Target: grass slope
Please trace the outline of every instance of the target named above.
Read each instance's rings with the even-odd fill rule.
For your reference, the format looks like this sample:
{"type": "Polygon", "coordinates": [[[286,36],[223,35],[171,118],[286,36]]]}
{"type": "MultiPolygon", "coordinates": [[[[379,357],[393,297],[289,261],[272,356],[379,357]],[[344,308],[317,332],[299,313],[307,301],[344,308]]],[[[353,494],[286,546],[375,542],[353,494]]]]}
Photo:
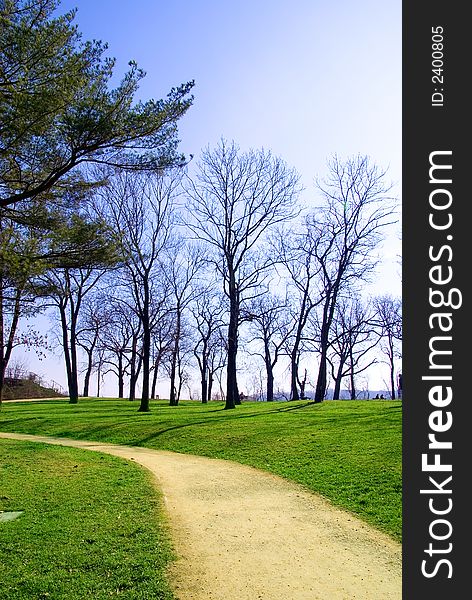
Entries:
{"type": "Polygon", "coordinates": [[[162,532],[162,523],[159,519],[160,499],[148,473],[127,461],[86,451],[42,444],[0,440],[0,509],[6,511],[25,511],[17,520],[0,523],[0,554],[2,558],[0,596],[1,600],[30,600],[35,599],[66,600],[103,600],[115,597],[131,600],[148,599],[171,600],[173,596],[165,581],[165,568],[171,558],[168,540],[162,532]]]}
{"type": "Polygon", "coordinates": [[[26,379],[16,380],[8,380],[7,378],[3,390],[3,400],[8,400],[42,398],[64,398],[64,395],[54,389],[45,387],[37,383],[37,382],[26,379]]]}
{"type": "Polygon", "coordinates": [[[5,405],[0,414],[0,430],[52,435],[148,447],[234,460],[267,470],[302,484],[311,490],[324,495],[335,504],[353,512],[396,539],[401,540],[401,401],[329,401],[315,405],[306,402],[286,403],[245,403],[231,411],[225,411],[220,403],[200,404],[196,402],[183,402],[177,407],[169,407],[165,401],[152,402],[151,413],[138,413],[136,402],[101,400],[82,400],[76,405],[55,401],[5,405]]]}

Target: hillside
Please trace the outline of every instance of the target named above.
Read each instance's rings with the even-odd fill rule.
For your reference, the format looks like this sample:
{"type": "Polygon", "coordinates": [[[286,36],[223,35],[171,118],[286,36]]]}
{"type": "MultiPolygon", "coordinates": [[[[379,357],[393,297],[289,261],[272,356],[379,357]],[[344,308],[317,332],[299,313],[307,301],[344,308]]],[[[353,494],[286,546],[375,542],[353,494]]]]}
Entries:
{"type": "Polygon", "coordinates": [[[27,399],[36,398],[47,398],[66,397],[56,389],[48,387],[45,387],[32,379],[27,379],[5,378],[3,393],[3,400],[27,399]]]}

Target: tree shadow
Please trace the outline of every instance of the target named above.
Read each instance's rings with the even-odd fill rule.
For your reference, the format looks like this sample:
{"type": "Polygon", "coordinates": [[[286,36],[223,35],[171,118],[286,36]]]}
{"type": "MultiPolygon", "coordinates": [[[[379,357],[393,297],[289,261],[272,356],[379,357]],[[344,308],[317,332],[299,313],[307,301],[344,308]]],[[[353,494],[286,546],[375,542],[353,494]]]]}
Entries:
{"type": "Polygon", "coordinates": [[[228,412],[223,408],[213,409],[208,412],[217,412],[222,414],[221,418],[215,417],[210,420],[202,420],[176,425],[159,430],[132,443],[131,445],[135,446],[146,443],[162,435],[171,431],[188,428],[195,426],[204,425],[210,426],[214,423],[218,423],[227,422],[228,420],[251,419],[259,417],[263,417],[269,414],[273,414],[295,410],[319,403],[310,402],[305,405],[301,405],[288,407],[274,407],[273,409],[260,412],[252,412],[248,414],[238,414],[234,411],[228,412]]]}
{"type": "Polygon", "coordinates": [[[320,406],[324,403],[320,402],[310,401],[304,404],[293,406],[286,407],[281,407],[276,409],[277,412],[287,412],[302,409],[304,409],[310,406],[320,406]]]}

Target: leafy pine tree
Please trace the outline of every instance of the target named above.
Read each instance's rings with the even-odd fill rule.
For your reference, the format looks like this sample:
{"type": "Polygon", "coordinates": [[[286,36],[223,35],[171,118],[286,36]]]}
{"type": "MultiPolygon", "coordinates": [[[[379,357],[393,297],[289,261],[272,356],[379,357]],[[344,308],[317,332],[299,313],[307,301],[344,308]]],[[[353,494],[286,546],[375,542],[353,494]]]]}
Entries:
{"type": "Polygon", "coordinates": [[[100,41],[84,42],[74,23],[75,10],[60,16],[53,16],[60,3],[56,0],[0,0],[0,206],[8,206],[19,201],[41,197],[44,202],[57,185],[71,187],[84,182],[84,164],[99,163],[134,169],[158,169],[183,162],[184,158],[177,153],[177,122],[191,106],[193,81],[172,89],[165,100],[133,101],[144,73],[133,61],[118,87],[111,89],[109,85],[115,63],[114,59],[103,56],[108,46],[100,41]]]}

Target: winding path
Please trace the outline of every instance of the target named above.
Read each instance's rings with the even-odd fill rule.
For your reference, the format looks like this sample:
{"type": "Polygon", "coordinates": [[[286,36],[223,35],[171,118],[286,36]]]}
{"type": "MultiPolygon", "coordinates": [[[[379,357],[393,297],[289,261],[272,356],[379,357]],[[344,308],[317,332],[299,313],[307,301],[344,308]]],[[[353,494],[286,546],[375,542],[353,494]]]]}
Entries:
{"type": "Polygon", "coordinates": [[[348,513],[334,507],[325,500],[294,483],[253,468],[227,461],[143,448],[21,434],[0,433],[0,437],[75,447],[110,454],[139,463],[153,473],[162,492],[177,559],[171,568],[170,579],[178,600],[401,600],[401,546],[348,513]]]}

